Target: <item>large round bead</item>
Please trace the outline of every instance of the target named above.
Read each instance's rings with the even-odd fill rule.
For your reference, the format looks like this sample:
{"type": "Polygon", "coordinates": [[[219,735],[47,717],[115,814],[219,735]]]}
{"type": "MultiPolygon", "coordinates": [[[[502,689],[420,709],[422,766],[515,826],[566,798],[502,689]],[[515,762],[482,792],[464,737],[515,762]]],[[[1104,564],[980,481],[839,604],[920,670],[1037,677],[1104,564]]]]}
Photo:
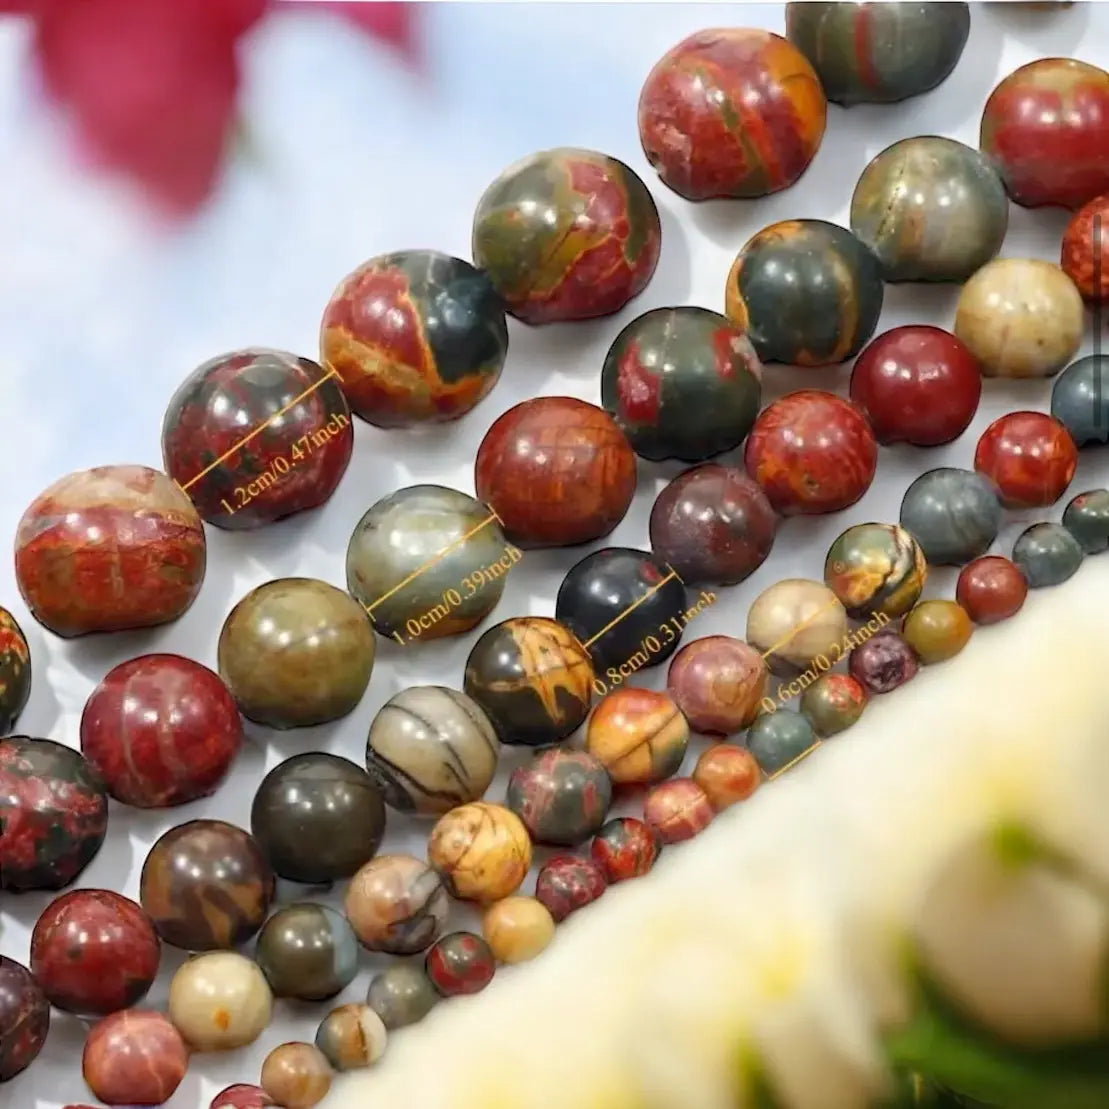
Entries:
{"type": "Polygon", "coordinates": [[[459,491],[435,484],[405,487],[379,500],[361,517],[352,534],[346,552],[346,582],[351,595],[365,607],[377,632],[406,644],[460,634],[470,630],[489,614],[501,598],[509,571],[521,554],[508,544],[496,516],[487,505],[459,491]]]}
{"type": "Polygon", "coordinates": [[[730,28],[699,31],[676,45],[653,67],[641,91],[638,112],[640,139],[648,161],[656,168],[664,183],[689,200],[716,197],[758,198],[788,187],[800,178],[819,148],[825,130],[827,105],[820,82],[808,61],[785,38],[764,30],[730,28]]]}
{"type": "Polygon", "coordinates": [[[79,471],[57,481],[32,502],[19,521],[15,542],[15,568],[18,587],[33,616],[48,629],[63,637],[159,625],[176,619],[188,609],[199,591],[206,568],[206,542],[201,520],[187,495],[163,473],[144,466],[118,465],[79,471]]]}
{"type": "Polygon", "coordinates": [[[333,494],[348,467],[353,447],[353,431],[346,401],[335,378],[314,361],[279,350],[249,349],[220,355],[197,368],[174,394],[166,411],[162,431],[162,451],[167,472],[187,494],[207,523],[234,530],[253,528],[323,504],[333,494]]]}
{"type": "Polygon", "coordinates": [[[838,536],[829,549],[824,568],[825,581],[843,604],[852,618],[865,620],[877,614],[892,618],[904,615],[919,599],[927,577],[927,565],[923,551],[915,539],[903,527],[881,523],[866,523],[852,526],[838,536]]]}
{"type": "Polygon", "coordinates": [[[14,736],[0,740],[0,890],[59,890],[75,880],[95,857],[105,839],[108,820],[108,799],[102,781],[83,756],[74,749],[48,739],[14,736]]]}
{"type": "Polygon", "coordinates": [[[325,310],[320,331],[320,361],[335,374],[355,414],[374,425],[390,428],[455,420],[473,409],[496,385],[508,351],[508,334],[503,307],[487,275],[463,260],[432,250],[407,250],[379,256],[358,267],[339,284],[325,310]]]}
{"type": "Polygon", "coordinates": [[[1073,58],[1047,57],[1023,65],[1004,78],[993,90],[983,110],[980,133],[980,149],[993,159],[1001,173],[1010,197],[1024,207],[1051,206],[1077,208],[1109,189],[1109,72],[1073,58]]]}
{"type": "Polygon", "coordinates": [[[571,397],[541,397],[513,406],[493,423],[480,444],[475,461],[475,487],[478,497],[492,507],[509,540],[526,547],[567,546],[580,544],[607,536],[625,516],[635,492],[637,472],[636,455],[615,420],[601,408],[571,397]]]}
{"type": "Polygon", "coordinates": [[[725,314],[748,335],[762,361],[814,367],[841,363],[856,354],[873,334],[883,305],[884,288],[878,260],[849,230],[822,220],[796,219],[770,224],[746,242],[732,265],[725,287],[725,314]]]}
{"type": "Polygon", "coordinates": [[[617,336],[605,357],[601,376],[602,406],[615,417],[637,454],[646,459],[700,461],[737,447],[750,430],[760,407],[762,366],[747,336],[720,314],[698,307],[657,308],[631,321],[617,336]]]}
{"type": "Polygon", "coordinates": [[[41,987],[29,970],[13,959],[0,954],[0,1082],[6,1082],[25,1070],[37,1057],[45,1043],[50,1024],[50,1004],[41,987]]]}
{"type": "Polygon", "coordinates": [[[877,254],[886,281],[929,281],[962,282],[998,254],[1007,230],[1009,205],[1003,184],[986,157],[978,151],[955,140],[937,136],[921,136],[898,141],[878,154],[865,168],[856,185],[851,202],[850,229],[877,254]]]}
{"type": "Polygon", "coordinates": [[[786,4],[786,34],[814,66],[829,100],[848,106],[860,103],[893,103],[928,92],[946,79],[957,65],[969,36],[971,7],[965,2],[922,2],[881,4],[842,2],[793,2],[786,4]]]}
{"type": "Polygon", "coordinates": [[[560,148],[535,153],[508,168],[489,186],[477,205],[473,227],[473,262],[486,273],[512,314],[531,324],[597,317],[617,312],[646,286],[656,267],[661,247],[661,226],[656,205],[642,180],[624,163],[600,152],[571,148],[560,148]]]}
{"type": "Polygon", "coordinates": [[[257,842],[246,831],[220,820],[198,819],[169,829],[153,844],[143,865],[140,878],[140,899],[163,941],[192,952],[237,948],[260,929],[274,894],[274,875],[257,842]]]}
{"type": "Polygon", "coordinates": [[[14,728],[30,697],[32,676],[32,671],[29,645],[20,626],[8,610],[0,607],[0,735],[6,734],[14,728]]]}
{"type": "Polygon", "coordinates": [[[1002,518],[1001,504],[991,483],[981,473],[953,467],[942,467],[928,471],[913,482],[904,495],[900,511],[900,524],[920,545],[928,562],[934,565],[961,565],[984,554],[998,535],[1002,518]]]}
{"type": "Polygon", "coordinates": [[[784,516],[835,512],[851,506],[865,494],[874,479],[877,463],[877,442],[865,417],[853,404],[831,393],[815,390],[803,390],[785,395],[762,411],[747,441],[744,458],[748,474],[759,484],[775,511],[784,516]]]}
{"type": "Polygon", "coordinates": [[[454,896],[483,903],[490,903],[508,896],[518,889],[526,876],[532,860],[532,844],[525,823],[513,812],[504,806],[476,801],[455,809],[441,817],[432,830],[428,843],[428,860],[454,896]]]}
{"type": "Polygon", "coordinates": [[[232,694],[214,672],[193,660],[172,654],[144,655],[114,667],[90,695],[80,719],[81,750],[104,780],[111,795],[120,802],[142,808],[161,808],[185,803],[210,795],[225,777],[243,742],[243,726],[232,694]]]}

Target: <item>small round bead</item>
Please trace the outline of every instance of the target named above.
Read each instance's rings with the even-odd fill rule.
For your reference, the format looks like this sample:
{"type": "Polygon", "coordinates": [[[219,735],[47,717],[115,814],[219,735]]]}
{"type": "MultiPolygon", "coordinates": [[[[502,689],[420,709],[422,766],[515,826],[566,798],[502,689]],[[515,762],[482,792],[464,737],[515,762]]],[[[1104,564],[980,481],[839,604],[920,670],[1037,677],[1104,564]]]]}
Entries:
{"type": "Polygon", "coordinates": [[[654,831],[645,822],[629,817],[621,817],[608,822],[598,833],[591,844],[590,853],[593,860],[600,868],[608,885],[646,874],[651,870],[659,854],[660,844],[654,831]]]}
{"type": "Polygon", "coordinates": [[[557,855],[548,860],[539,871],[536,883],[536,897],[549,911],[556,922],[562,922],[567,916],[602,896],[607,886],[602,869],[591,859],[573,855],[557,855]]]}
{"type": "Polygon", "coordinates": [[[327,1059],[315,1045],[303,1042],[288,1042],[273,1049],[266,1057],[261,1070],[261,1085],[268,1095],[283,1109],[313,1109],[328,1093],[332,1083],[333,1073],[327,1059]]]}
{"type": "Polygon", "coordinates": [[[1028,582],[1020,568],[1012,561],[1001,556],[990,555],[981,557],[966,565],[959,574],[956,590],[956,600],[967,612],[973,622],[979,625],[993,624],[1011,617],[1022,608],[1028,592],[1028,582]]]}
{"type": "Polygon", "coordinates": [[[387,1031],[382,1019],[368,1004],[350,1003],[335,1008],[320,1022],[314,1042],[336,1071],[345,1071],[370,1066],[384,1054],[387,1043],[387,1031]]]}
{"type": "Polygon", "coordinates": [[[495,971],[495,960],[492,950],[482,937],[470,932],[455,932],[442,937],[428,950],[425,962],[426,973],[433,986],[444,997],[473,994],[482,991],[493,978],[495,971]]]}
{"type": "Polygon", "coordinates": [[[308,902],[300,902],[283,908],[270,917],[259,934],[254,957],[269,982],[275,996],[317,1001],[331,998],[349,985],[357,972],[359,953],[358,941],[349,923],[342,914],[327,906],[308,902]]]}
{"type": "Polygon", "coordinates": [[[484,802],[475,802],[454,809],[439,819],[430,833],[428,844],[428,860],[441,877],[450,893],[459,898],[484,902],[499,900],[515,892],[526,877],[532,858],[532,843],[527,828],[517,815],[505,806],[484,802]]]}
{"type": "Polygon", "coordinates": [[[441,932],[449,915],[449,900],[441,878],[429,865],[411,855],[381,855],[364,865],[351,880],[344,902],[344,912],[360,942],[370,950],[402,955],[414,954],[426,949],[441,932]]]}
{"type": "Polygon", "coordinates": [[[1095,489],[1078,494],[1068,504],[1063,514],[1062,523],[1075,537],[1086,554],[1095,554],[1109,549],[1109,489],[1095,489]]]}
{"type": "Polygon", "coordinates": [[[239,953],[220,951],[197,955],[182,965],[172,977],[169,994],[168,1015],[193,1051],[212,1051],[233,1049],[252,1043],[268,1025],[272,1015],[273,996],[265,976],[254,962],[239,953]]]}
{"type": "Polygon", "coordinates": [[[919,661],[914,651],[901,635],[893,630],[885,630],[853,648],[848,659],[848,671],[872,696],[887,693],[903,685],[915,677],[919,669],[919,661]]]}
{"type": "Polygon", "coordinates": [[[865,687],[852,675],[832,672],[822,675],[803,692],[800,702],[800,710],[809,720],[817,736],[828,737],[847,729],[861,717],[869,700],[865,687]]]}
{"type": "Polygon", "coordinates": [[[506,804],[523,822],[536,843],[563,846],[580,843],[592,836],[604,823],[612,798],[612,781],[603,764],[589,752],[555,747],[541,752],[512,772],[507,789],[506,804]]]}
{"type": "Polygon", "coordinates": [[[663,844],[672,844],[692,838],[707,827],[716,814],[705,791],[691,778],[676,778],[653,787],[644,798],[644,818],[663,844]]]}
{"type": "Polygon", "coordinates": [[[487,909],[482,919],[482,933],[497,961],[508,964],[522,963],[535,957],[549,945],[555,933],[555,922],[546,906],[536,898],[518,895],[504,899],[487,909]]]}
{"type": "Polygon", "coordinates": [[[719,812],[750,797],[761,783],[761,773],[755,756],[747,749],[730,744],[720,743],[706,749],[699,758],[692,775],[693,779],[705,793],[715,811],[719,812]]]}
{"type": "Polygon", "coordinates": [[[235,1084],[225,1088],[217,1094],[210,1104],[209,1109],[271,1109],[276,1105],[266,1092],[259,1086],[251,1084],[235,1084]]]}
{"type": "Polygon", "coordinates": [[[803,670],[822,656],[833,659],[841,655],[847,630],[847,616],[844,607],[833,591],[824,583],[806,579],[785,579],[770,586],[757,596],[748,610],[746,640],[761,652],[770,670],[778,675],[791,675],[803,670]]]}
{"type": "Polygon", "coordinates": [[[686,753],[690,732],[688,723],[674,700],[665,693],[636,687],[625,687],[611,692],[602,698],[590,717],[586,728],[586,748],[604,767],[614,782],[624,784],[648,784],[662,780],[677,772],[686,753]]]}
{"type": "Polygon", "coordinates": [[[811,723],[804,715],[791,709],[779,708],[774,712],[764,713],[752,725],[747,734],[747,747],[755,756],[764,774],[771,775],[784,770],[812,750],[818,742],[811,723]]]}
{"type": "Polygon", "coordinates": [[[974,626],[965,609],[955,601],[935,599],[922,602],[913,609],[903,621],[902,635],[923,664],[929,665],[950,659],[960,652],[970,640],[974,626]]]}
{"type": "Polygon", "coordinates": [[[1084,555],[1081,545],[1074,535],[1061,524],[1045,522],[1032,525],[1019,536],[1013,547],[1013,560],[1027,579],[1030,588],[1041,588],[1061,584],[1073,576],[1081,565],[1084,555]]]}
{"type": "Polygon", "coordinates": [[[768,667],[762,654],[748,643],[730,636],[717,635],[699,638],[683,646],[674,657],[669,667],[667,681],[668,692],[683,713],[691,729],[701,734],[724,736],[734,735],[749,725],[758,714],[760,702],[765,693],[768,679],[768,667]]]}
{"type": "Polygon", "coordinates": [[[414,1024],[423,1018],[435,1005],[440,997],[428,978],[423,965],[410,962],[399,962],[374,976],[370,983],[367,995],[367,1003],[381,1018],[388,1031],[414,1024]]]}
{"type": "Polygon", "coordinates": [[[927,564],[921,547],[905,529],[894,524],[866,523],[852,526],[840,534],[829,548],[824,567],[824,581],[842,603],[851,617],[862,620],[880,613],[892,618],[904,615],[919,598],[927,577],[927,564]]]}
{"type": "Polygon", "coordinates": [[[111,1014],[93,1026],[85,1043],[82,1061],[83,1078],[96,1098],[110,1105],[161,1105],[171,1097],[185,1075],[188,1063],[188,1050],[180,1033],[165,1015],[154,1011],[129,1009],[111,1014]]]}

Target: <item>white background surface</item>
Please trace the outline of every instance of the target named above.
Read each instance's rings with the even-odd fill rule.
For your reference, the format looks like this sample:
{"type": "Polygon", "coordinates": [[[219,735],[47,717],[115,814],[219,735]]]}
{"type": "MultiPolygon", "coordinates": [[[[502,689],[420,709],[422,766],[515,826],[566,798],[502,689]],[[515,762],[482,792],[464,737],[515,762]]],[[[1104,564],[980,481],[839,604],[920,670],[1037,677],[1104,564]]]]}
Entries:
{"type": "MultiPolygon", "coordinates": [[[[160,466],[159,432],[165,404],[181,380],[203,359],[238,346],[269,345],[315,356],[319,316],[334,286],[353,266],[382,251],[430,246],[468,258],[472,209],[483,188],[504,166],[535,149],[583,145],[616,154],[643,175],[661,210],[664,237],[660,269],[644,294],[616,318],[529,330],[511,321],[509,360],[500,384],[480,407],[457,424],[423,433],[383,432],[356,422],[355,459],[328,505],[255,533],[209,532],[209,571],[198,601],[178,623],[152,631],[62,642],[35,626],[19,598],[8,559],[0,568],[0,602],[14,611],[32,643],[35,688],[18,730],[75,744],[83,700],[109,668],[134,655],[166,649],[212,665],[223,617],[246,591],[273,577],[302,573],[343,585],[346,541],[359,516],[380,497],[410,483],[436,482],[472,492],[472,460],[481,436],[500,412],[528,396],[565,393],[596,402],[603,353],[625,322],[651,307],[688,303],[721,309],[725,276],[736,251],[751,234],[777,218],[818,217],[845,223],[853,184],[869,158],[899,138],[939,133],[976,145],[981,107],[999,76],[1040,55],[1072,55],[1109,67],[1109,9],[1084,4],[1045,13],[974,5],[970,41],[954,75],[935,92],[897,106],[830,107],[825,143],[796,187],[761,201],[688,204],[662,187],[640,153],[635,110],[641,82],[656,59],[680,38],[705,26],[746,24],[782,31],[782,6],[572,5],[438,5],[423,10],[429,78],[422,81],[377,47],[327,16],[285,15],[267,22],[249,41],[244,109],[259,157],[236,165],[208,211],[173,232],[152,229],[126,190],[76,174],[59,136],[39,110],[19,28],[0,29],[0,404],[4,413],[0,533],[11,538],[24,507],[49,483],[73,469],[124,461],[160,466]]],[[[266,769],[296,752],[324,748],[361,762],[368,722],[385,699],[408,685],[435,682],[460,687],[465,658],[481,629],[458,639],[408,648],[381,641],[370,690],[355,713],[337,724],[278,735],[248,724],[251,741],[230,779],[212,799],[157,814],[113,806],[108,842],[78,884],[137,893],[139,870],[149,844],[170,825],[209,815],[248,826],[252,792],[266,769]]],[[[770,560],[742,586],[726,590],[686,635],[743,634],[747,605],[768,584],[787,576],[819,577],[829,542],[852,522],[897,519],[902,492],[916,475],[939,464],[971,466],[976,437],[995,416],[1018,407],[1048,408],[1050,383],[989,381],[977,419],[960,441],[940,450],[882,448],[877,479],[867,496],[847,513],[785,522],[770,560]]],[[[274,1022],[252,1049],[195,1059],[171,1106],[200,1109],[224,1084],[256,1080],[264,1054],[286,1039],[310,1039],[328,1006],[278,1003],[274,1022]]],[[[46,1108],[89,1099],[79,1072],[83,1024],[56,1013],[48,1043],[32,1068],[0,1090],[0,1105],[46,1108]]],[[[557,584],[587,549],[528,552],[490,621],[526,613],[552,615],[557,584]]],[[[951,326],[956,287],[889,286],[879,330],[913,321],[951,326]]],[[[1003,255],[1056,259],[1066,213],[1013,209],[1003,255]]],[[[657,491],[682,465],[641,463],[639,489],[630,513],[606,543],[646,547],[648,510],[657,491]]],[[[49,895],[4,895],[0,905],[0,951],[26,963],[30,930],[49,895]]],[[[773,366],[765,376],[764,402],[803,384],[845,390],[849,368],[800,372],[773,366]]],[[[1071,492],[1109,483],[1109,447],[1085,451],[1071,492]]],[[[423,855],[427,826],[391,817],[387,846],[423,855]]],[[[161,1007],[181,954],[166,949],[162,975],[146,1003],[161,1007]]],[[[336,1001],[361,1000],[374,965],[368,957],[356,982],[336,1001]]],[[[1023,523],[1010,515],[995,549],[1007,554],[1023,523]]],[[[928,592],[951,596],[953,574],[935,573],[928,592]]],[[[664,667],[640,674],[642,684],[661,685],[664,667]]],[[[488,795],[503,798],[503,774],[488,795]]]]}

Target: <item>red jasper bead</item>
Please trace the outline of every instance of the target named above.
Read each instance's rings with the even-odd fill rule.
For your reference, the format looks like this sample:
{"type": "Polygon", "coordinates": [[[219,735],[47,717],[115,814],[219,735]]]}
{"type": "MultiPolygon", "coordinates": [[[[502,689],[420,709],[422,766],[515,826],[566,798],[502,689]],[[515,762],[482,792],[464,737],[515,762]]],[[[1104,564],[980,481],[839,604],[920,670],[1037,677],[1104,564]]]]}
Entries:
{"type": "Polygon", "coordinates": [[[1020,610],[1028,594],[1029,584],[1022,570],[1008,558],[990,555],[978,558],[966,565],[959,574],[956,591],[956,599],[976,624],[987,625],[1007,619],[1020,610]]]}
{"type": "Polygon", "coordinates": [[[1010,508],[1033,508],[1050,506],[1060,498],[1074,477],[1078,461],[1078,452],[1070,433],[1062,422],[1043,412],[1020,411],[1007,414],[994,421],[982,434],[975,453],[974,468],[992,481],[1003,504],[1010,508]]]}
{"type": "Polygon", "coordinates": [[[781,515],[820,514],[841,510],[857,502],[872,484],[877,464],[877,442],[869,424],[856,405],[834,394],[817,390],[802,390],[787,395],[769,405],[758,417],[745,446],[745,465],[750,476],[760,485],[774,509],[781,515]]]}
{"type": "Polygon", "coordinates": [[[944,445],[965,432],[977,410],[983,388],[979,363],[962,341],[949,332],[933,326],[911,325],[892,329],[875,338],[856,359],[850,382],[850,398],[867,416],[879,444],[907,443],[922,447],[944,445]]]}
{"type": "Polygon", "coordinates": [[[63,894],[48,905],[36,923],[31,938],[31,969],[54,1007],[82,1015],[102,1015],[128,1008],[140,1000],[152,986],[160,965],[161,945],[151,920],[138,903],[111,890],[83,889],[63,894]]]}
{"type": "Polygon", "coordinates": [[[120,802],[142,808],[159,808],[181,804],[210,795],[224,778],[241,747],[244,735],[242,720],[230,691],[216,673],[193,660],[170,654],[151,654],[132,659],[113,668],[90,695],[82,715],[80,730],[81,750],[103,779],[111,795],[120,802]]]}
{"type": "Polygon", "coordinates": [[[1071,58],[1051,57],[1038,59],[1013,71],[997,85],[986,103],[981,122],[980,149],[993,158],[1012,200],[1025,207],[1054,206],[1077,208],[1109,189],[1109,73],[1100,68],[1071,58]]]}
{"type": "Polygon", "coordinates": [[[1093,301],[1109,300],[1109,194],[1104,194],[1088,202],[1072,217],[1065,230],[1062,242],[1060,266],[1075,284],[1084,298],[1093,301]]]}

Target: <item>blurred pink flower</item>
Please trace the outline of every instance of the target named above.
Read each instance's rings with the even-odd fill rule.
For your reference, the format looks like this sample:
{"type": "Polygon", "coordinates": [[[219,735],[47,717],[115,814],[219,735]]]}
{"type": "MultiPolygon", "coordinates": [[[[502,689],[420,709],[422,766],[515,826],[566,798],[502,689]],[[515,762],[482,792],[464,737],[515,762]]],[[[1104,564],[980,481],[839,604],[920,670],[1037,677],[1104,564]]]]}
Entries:
{"type": "MultiPolygon", "coordinates": [[[[0,12],[15,12],[33,19],[36,60],[47,92],[71,117],[82,142],[97,162],[135,178],[160,205],[181,214],[196,210],[213,190],[230,147],[237,120],[236,103],[241,79],[239,42],[266,13],[284,6],[271,0],[0,0],[0,12]]],[[[339,12],[411,60],[415,54],[414,12],[407,3],[295,4],[300,10],[327,9],[339,12]]]]}

